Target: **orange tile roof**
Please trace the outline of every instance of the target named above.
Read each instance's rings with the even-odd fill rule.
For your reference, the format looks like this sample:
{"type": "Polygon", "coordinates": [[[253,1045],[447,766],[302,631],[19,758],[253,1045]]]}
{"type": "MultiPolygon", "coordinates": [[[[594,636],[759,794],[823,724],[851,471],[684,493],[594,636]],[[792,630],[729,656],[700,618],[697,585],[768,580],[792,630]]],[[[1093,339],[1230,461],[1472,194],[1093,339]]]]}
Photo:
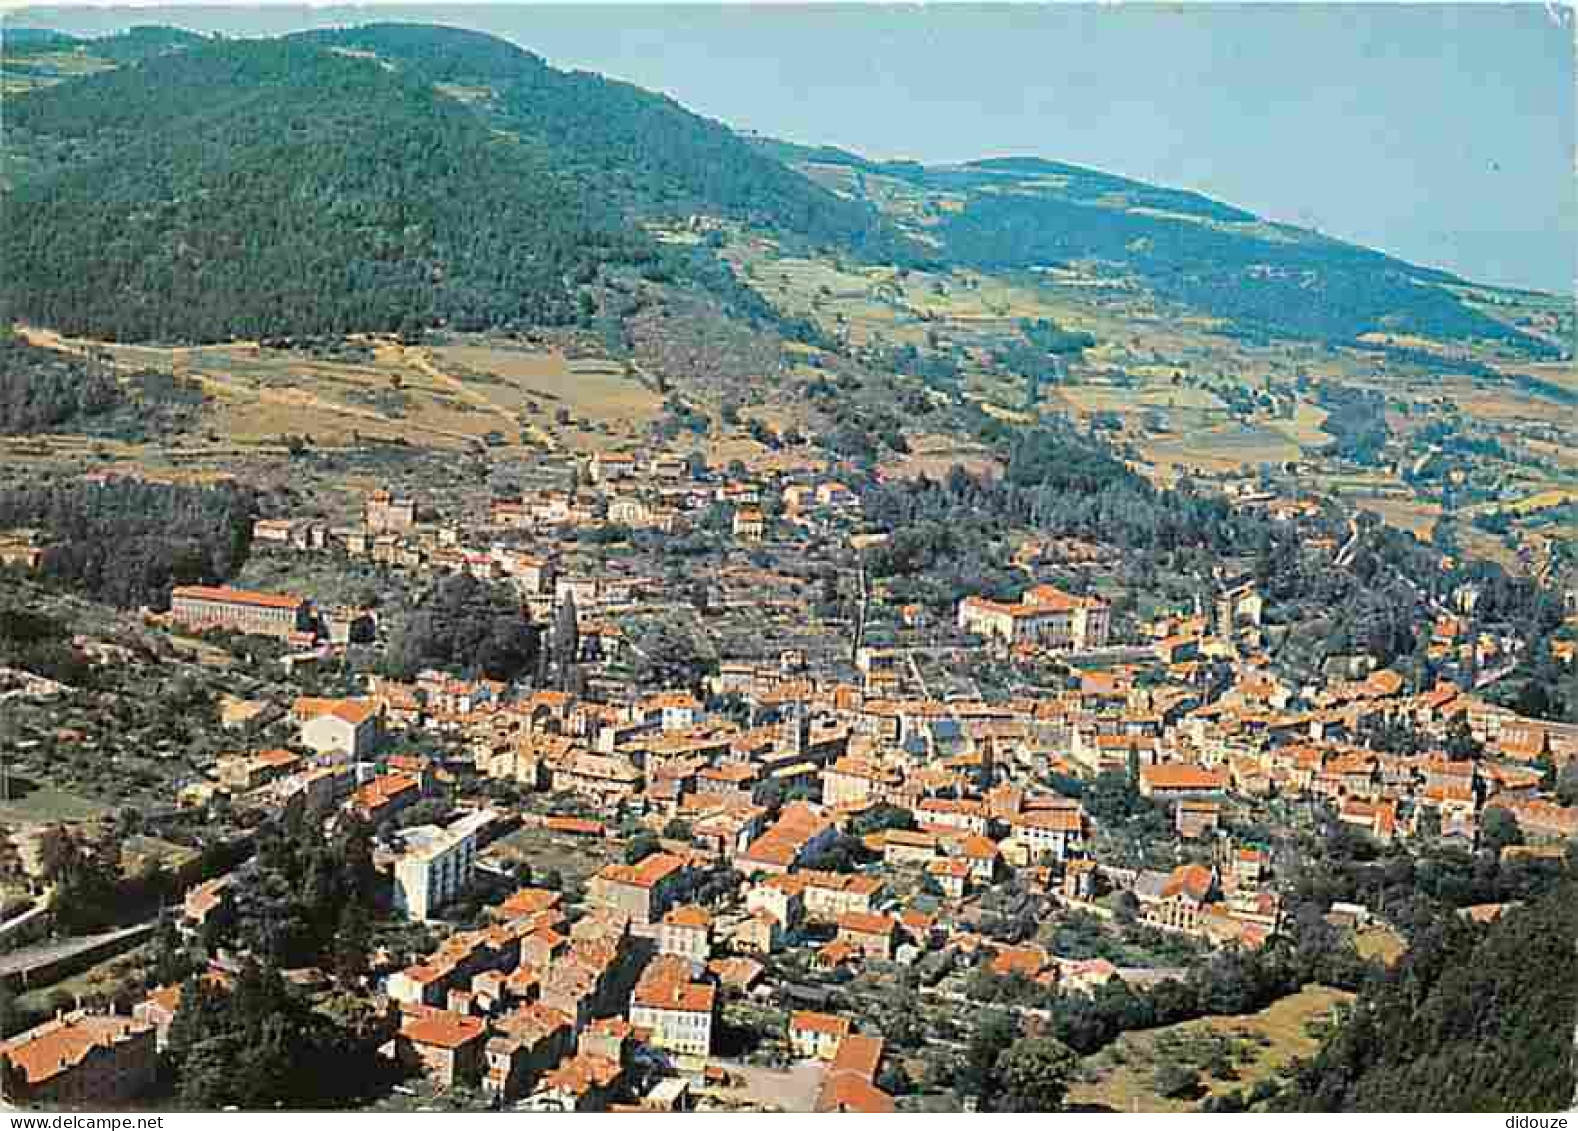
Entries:
{"type": "Polygon", "coordinates": [[[760,976],[765,972],[765,967],[760,963],[742,956],[716,959],[708,963],[708,970],[717,976],[723,984],[740,988],[747,988],[760,976]]]}
{"type": "Polygon", "coordinates": [[[896,1111],[896,1106],[891,1096],[852,1073],[840,1073],[829,1078],[817,1097],[816,1107],[819,1112],[843,1111],[862,1114],[890,1114],[896,1111]]]}
{"type": "Polygon", "coordinates": [[[306,603],[303,598],[288,594],[277,594],[223,587],[193,586],[177,586],[171,590],[171,600],[184,599],[285,609],[295,609],[306,603]]]}
{"type": "Polygon", "coordinates": [[[440,1010],[435,1010],[425,1015],[405,1022],[401,1029],[401,1035],[414,1043],[450,1049],[458,1048],[482,1036],[487,1025],[481,1019],[440,1010]]]}
{"type": "Polygon", "coordinates": [[[618,1078],[622,1070],[619,1063],[608,1058],[586,1053],[579,1053],[573,1057],[563,1061],[544,1075],[543,1081],[549,1088],[566,1090],[576,1095],[582,1095],[596,1088],[606,1088],[618,1078]]]}
{"type": "Polygon", "coordinates": [[[971,859],[982,860],[990,860],[995,858],[1000,854],[997,845],[987,837],[979,835],[972,835],[961,839],[958,844],[960,855],[971,859]]]}
{"type": "Polygon", "coordinates": [[[495,1026],[512,1037],[533,1043],[552,1036],[557,1030],[570,1028],[571,1019],[562,1012],[537,1002],[531,1002],[520,1006],[496,1019],[495,1026]]]}
{"type": "Polygon", "coordinates": [[[377,713],[379,707],[375,701],[368,699],[333,699],[304,697],[294,701],[293,711],[297,718],[303,721],[329,714],[355,725],[359,725],[377,713]]]}
{"type": "Polygon", "coordinates": [[[684,859],[672,854],[659,852],[649,855],[635,865],[612,864],[604,867],[597,875],[597,879],[643,888],[652,888],[663,880],[684,868],[686,863],[684,859]]]}
{"type": "Polygon", "coordinates": [[[1225,787],[1225,779],[1220,773],[1206,770],[1201,767],[1185,763],[1161,763],[1140,769],[1140,778],[1153,788],[1172,789],[1218,790],[1225,787]]]}
{"type": "Polygon", "coordinates": [[[756,767],[737,763],[728,765],[705,767],[696,774],[699,779],[737,783],[753,782],[757,775],[756,767]]]}
{"type": "Polygon", "coordinates": [[[96,1048],[110,1046],[136,1034],[151,1032],[153,1027],[124,1016],[73,1014],[41,1025],[0,1044],[0,1052],[19,1069],[29,1084],[37,1084],[51,1079],[62,1072],[79,1064],[96,1048]]]}
{"type": "Polygon", "coordinates": [[[604,825],[596,820],[563,816],[550,816],[545,819],[545,827],[551,832],[558,832],[576,835],[603,835],[604,825]]]}
{"type": "Polygon", "coordinates": [[[1004,948],[997,952],[990,963],[992,972],[1001,976],[1017,973],[1031,979],[1048,965],[1048,957],[1045,951],[1035,947],[1022,948],[1004,948]]]}
{"type": "Polygon", "coordinates": [[[888,935],[894,930],[894,921],[886,915],[857,912],[846,912],[838,917],[837,924],[840,931],[848,931],[860,934],[877,934],[888,935]]]}
{"type": "Polygon", "coordinates": [[[711,1013],[715,1003],[715,987],[706,984],[663,980],[639,982],[632,996],[632,1005],[661,1010],[696,1013],[711,1013]]]}
{"type": "Polygon", "coordinates": [[[537,888],[521,888],[500,904],[499,911],[503,914],[512,918],[523,917],[558,906],[561,898],[558,892],[537,888]]]}
{"type": "Polygon", "coordinates": [[[1026,812],[1014,823],[1020,826],[1057,832],[1080,832],[1083,826],[1081,813],[1076,810],[1052,810],[1039,812],[1026,812]]]}
{"type": "Polygon", "coordinates": [[[790,896],[802,894],[810,884],[810,879],[806,873],[785,873],[781,874],[768,875],[761,880],[758,886],[779,890],[790,896]]]}
{"type": "Polygon", "coordinates": [[[789,1025],[790,1031],[808,1031],[845,1037],[849,1032],[851,1023],[848,1018],[812,1011],[794,1011],[791,1016],[789,1025]]]}
{"type": "Polygon", "coordinates": [[[403,773],[394,773],[374,778],[359,789],[355,796],[355,803],[363,809],[380,809],[400,796],[421,790],[419,779],[403,773]]]}
{"type": "Polygon", "coordinates": [[[696,905],[685,905],[673,908],[664,918],[664,922],[671,925],[695,928],[705,928],[710,927],[712,918],[708,910],[696,905]]]}
{"type": "Polygon", "coordinates": [[[1201,865],[1191,864],[1178,867],[1171,874],[1162,891],[1163,898],[1168,898],[1180,893],[1185,893],[1197,901],[1204,900],[1209,893],[1214,881],[1211,871],[1201,865]]]}
{"type": "Polygon", "coordinates": [[[879,1037],[851,1033],[843,1037],[828,1071],[832,1073],[850,1072],[862,1079],[869,1081],[875,1079],[884,1051],[884,1040],[879,1037]]]}

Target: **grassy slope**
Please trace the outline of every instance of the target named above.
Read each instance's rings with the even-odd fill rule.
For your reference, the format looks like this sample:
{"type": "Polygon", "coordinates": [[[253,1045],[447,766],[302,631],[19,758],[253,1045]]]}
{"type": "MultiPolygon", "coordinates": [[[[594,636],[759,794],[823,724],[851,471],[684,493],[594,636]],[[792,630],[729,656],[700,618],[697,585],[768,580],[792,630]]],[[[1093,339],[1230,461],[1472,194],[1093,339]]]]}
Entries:
{"type": "Polygon", "coordinates": [[[1167,1061],[1189,1062],[1191,1048],[1204,1048],[1201,1034],[1249,1038],[1234,1043],[1249,1059],[1236,1067],[1240,1079],[1229,1081],[1212,1079],[1201,1070],[1208,1093],[1221,1094],[1235,1090],[1250,1091],[1258,1081],[1275,1077],[1294,1057],[1306,1057],[1315,1051],[1319,1042],[1305,1030],[1308,1024],[1325,1020],[1336,1004],[1352,999],[1348,993],[1314,985],[1277,1002],[1261,1012],[1244,1016],[1208,1018],[1125,1035],[1112,1047],[1085,1060],[1083,1067],[1086,1078],[1069,1089],[1069,1106],[1095,1106],[1120,1111],[1191,1111],[1197,1109],[1199,1099],[1170,1099],[1157,1094],[1153,1078],[1158,1067],[1167,1061]],[[1263,1046],[1255,1041],[1260,1036],[1270,1042],[1263,1046]]]}

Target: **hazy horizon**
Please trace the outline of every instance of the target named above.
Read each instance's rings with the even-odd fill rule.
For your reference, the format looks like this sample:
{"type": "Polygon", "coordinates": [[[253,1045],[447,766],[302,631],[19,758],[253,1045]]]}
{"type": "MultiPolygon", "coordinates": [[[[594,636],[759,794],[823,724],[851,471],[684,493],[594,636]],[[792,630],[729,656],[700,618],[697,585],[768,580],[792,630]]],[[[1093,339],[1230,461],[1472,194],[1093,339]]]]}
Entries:
{"type": "Polygon", "coordinates": [[[550,5],[25,9],[6,14],[6,22],[95,34],[135,24],[164,23],[237,35],[383,20],[444,23],[499,34],[561,67],[596,71],[671,95],[689,108],[734,126],[806,144],[836,145],[876,158],[909,158],[932,163],[1011,155],[1039,156],[1201,192],[1241,207],[1488,283],[1572,293],[1578,258],[1578,190],[1574,183],[1573,30],[1542,5],[929,5],[925,6],[593,4],[550,5]]]}

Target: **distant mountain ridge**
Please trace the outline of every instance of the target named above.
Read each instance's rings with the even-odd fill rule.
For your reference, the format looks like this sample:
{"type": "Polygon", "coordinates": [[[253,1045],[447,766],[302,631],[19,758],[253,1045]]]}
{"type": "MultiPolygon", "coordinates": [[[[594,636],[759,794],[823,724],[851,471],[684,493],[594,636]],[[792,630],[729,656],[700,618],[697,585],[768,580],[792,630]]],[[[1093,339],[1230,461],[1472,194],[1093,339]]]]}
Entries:
{"type": "Polygon", "coordinates": [[[680,257],[653,242],[645,225],[708,215],[766,231],[789,250],[830,251],[888,264],[1022,273],[1082,260],[1104,264],[1166,300],[1221,320],[1227,333],[1348,343],[1371,330],[1498,342],[1543,355],[1551,348],[1462,301],[1457,277],[1261,218],[1203,196],[1039,158],[997,157],[949,167],[871,161],[849,152],[744,136],[661,95],[593,74],[558,70],[528,51],[485,33],[417,24],[392,23],[307,31],[271,40],[215,40],[167,28],[140,28],[98,41],[22,35],[21,54],[52,45],[114,65],[8,98],[4,175],[9,223],[0,240],[9,268],[0,293],[12,313],[82,333],[191,339],[426,324],[477,326],[566,321],[585,308],[581,290],[604,270],[634,270],[721,286],[727,274],[704,247],[680,257]],[[877,177],[922,201],[923,218],[898,213],[859,186],[877,177]],[[827,184],[826,169],[845,171],[845,184],[827,184]]]}
{"type": "Polygon", "coordinates": [[[1392,332],[1454,340],[1485,339],[1545,358],[1558,353],[1553,347],[1473,308],[1449,288],[1472,285],[1449,271],[1414,264],[1291,225],[1276,223],[1194,192],[1156,186],[1091,169],[1033,157],[998,157],[942,167],[904,161],[872,162],[845,151],[756,139],[758,147],[814,175],[818,166],[851,169],[857,178],[886,178],[933,202],[952,197],[953,205],[910,227],[929,235],[947,261],[991,272],[1037,270],[1082,261],[1097,261],[1131,277],[1162,298],[1227,322],[1232,333],[1253,338],[1283,337],[1347,345],[1368,332],[1392,332]]]}

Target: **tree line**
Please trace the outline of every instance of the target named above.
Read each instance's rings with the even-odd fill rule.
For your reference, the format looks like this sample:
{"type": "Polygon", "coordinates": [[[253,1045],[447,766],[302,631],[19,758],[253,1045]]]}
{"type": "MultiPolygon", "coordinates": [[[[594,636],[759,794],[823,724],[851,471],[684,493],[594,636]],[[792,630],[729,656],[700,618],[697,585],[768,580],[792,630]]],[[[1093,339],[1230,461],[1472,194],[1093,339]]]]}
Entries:
{"type": "Polygon", "coordinates": [[[424,668],[458,669],[487,678],[508,681],[536,672],[542,650],[541,630],[530,622],[518,596],[507,586],[482,581],[464,572],[441,577],[400,621],[392,634],[385,666],[396,678],[408,679],[424,668]]]}
{"type": "Polygon", "coordinates": [[[1311,1060],[1298,1067],[1274,1106],[1290,1111],[1554,1111],[1570,1106],[1575,1080],[1572,1029],[1578,1005],[1578,983],[1572,976],[1574,939],[1578,937],[1578,890],[1570,879],[1531,904],[1510,909],[1487,928],[1451,913],[1437,918],[1413,936],[1406,954],[1361,992],[1343,1024],[1311,1060]]]}
{"type": "Polygon", "coordinates": [[[124,397],[112,374],[88,361],[61,352],[34,347],[0,325],[0,433],[25,434],[60,430],[63,426],[99,416],[123,403],[124,397]]]}
{"type": "Polygon", "coordinates": [[[35,528],[44,531],[48,540],[41,567],[44,574],[96,599],[123,608],[167,608],[171,585],[221,582],[233,576],[245,562],[250,545],[253,499],[250,491],[234,484],[195,486],[117,477],[98,482],[80,480],[0,489],[0,528],[35,528]]]}

